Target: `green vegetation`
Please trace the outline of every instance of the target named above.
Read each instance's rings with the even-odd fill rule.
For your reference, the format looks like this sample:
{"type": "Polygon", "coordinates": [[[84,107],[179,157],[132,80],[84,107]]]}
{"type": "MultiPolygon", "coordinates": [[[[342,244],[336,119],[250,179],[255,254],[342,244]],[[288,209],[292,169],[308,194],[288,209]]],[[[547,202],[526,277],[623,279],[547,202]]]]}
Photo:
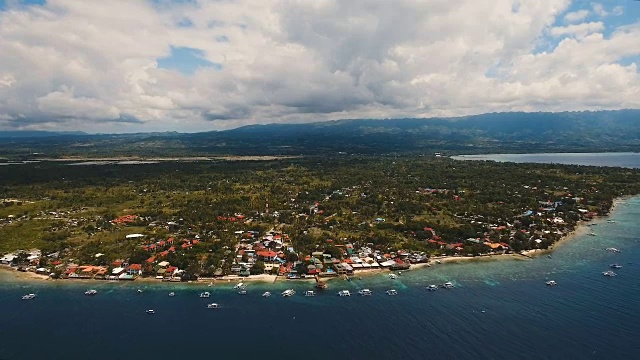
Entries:
{"type": "MultiPolygon", "coordinates": [[[[371,157],[343,156],[299,158],[271,161],[216,161],[164,162],[152,164],[71,166],[56,162],[44,162],[15,165],[0,173],[0,199],[5,199],[0,210],[0,252],[38,248],[44,253],[59,252],[61,258],[81,264],[108,265],[118,259],[145,264],[145,271],[152,274],[158,261],[165,260],[191,274],[211,277],[217,270],[228,274],[233,264],[248,260],[237,251],[240,240],[248,235],[257,239],[270,231],[288,237],[283,256],[290,264],[320,250],[336,259],[345,257],[344,245],[367,246],[384,252],[413,251],[429,254],[479,254],[491,251],[489,244],[503,243],[502,251],[547,247],[574,228],[578,220],[607,213],[615,197],[640,193],[640,170],[536,164],[512,164],[425,157],[371,157]],[[128,221],[113,220],[127,214],[134,215],[128,221]],[[136,233],[143,234],[143,238],[125,238],[136,233]],[[142,249],[142,245],[159,244],[152,249],[142,249]],[[172,237],[176,243],[163,243],[172,237]]],[[[266,264],[260,260],[250,269],[251,274],[263,273],[266,264]]]]}

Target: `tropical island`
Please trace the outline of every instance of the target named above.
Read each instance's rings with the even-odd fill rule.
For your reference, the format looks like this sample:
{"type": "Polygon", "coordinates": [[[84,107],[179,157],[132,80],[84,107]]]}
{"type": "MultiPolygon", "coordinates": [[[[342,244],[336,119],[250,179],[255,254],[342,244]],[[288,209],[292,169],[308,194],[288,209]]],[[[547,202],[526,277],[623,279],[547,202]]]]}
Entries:
{"type": "Polygon", "coordinates": [[[136,161],[32,161],[8,164],[0,177],[0,263],[17,270],[38,273],[50,278],[112,280],[156,279],[160,281],[184,281],[240,278],[268,274],[283,279],[320,279],[349,276],[377,269],[402,270],[416,264],[427,264],[441,257],[468,258],[491,255],[516,254],[546,248],[569,235],[581,224],[609,213],[615,198],[640,193],[640,171],[631,169],[453,160],[439,153],[401,156],[325,155],[243,160],[231,158],[136,161]]]}

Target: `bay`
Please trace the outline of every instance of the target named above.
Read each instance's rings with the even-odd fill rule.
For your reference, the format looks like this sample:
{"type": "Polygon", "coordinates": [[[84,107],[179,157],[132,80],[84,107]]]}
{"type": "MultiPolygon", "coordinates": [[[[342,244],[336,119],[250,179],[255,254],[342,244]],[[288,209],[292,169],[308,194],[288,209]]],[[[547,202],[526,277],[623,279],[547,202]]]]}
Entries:
{"type": "Polygon", "coordinates": [[[460,160],[485,160],[503,162],[530,163],[540,163],[576,165],[617,167],[634,168],[640,168],[640,153],[626,152],[620,152],[618,153],[543,153],[521,154],[493,154],[452,156],[453,159],[460,160]]]}

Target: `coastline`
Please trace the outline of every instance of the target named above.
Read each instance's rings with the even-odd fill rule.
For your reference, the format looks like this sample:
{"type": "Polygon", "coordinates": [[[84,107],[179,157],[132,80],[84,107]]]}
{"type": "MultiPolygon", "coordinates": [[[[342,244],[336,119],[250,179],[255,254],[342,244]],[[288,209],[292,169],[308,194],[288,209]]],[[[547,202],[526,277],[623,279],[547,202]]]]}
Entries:
{"type": "MultiPolygon", "coordinates": [[[[520,260],[529,260],[539,256],[551,254],[559,247],[578,237],[585,236],[588,232],[589,227],[599,219],[606,219],[610,217],[617,207],[635,196],[625,195],[614,199],[607,215],[602,216],[588,222],[579,222],[575,228],[546,249],[531,249],[519,253],[485,254],[477,256],[440,256],[432,257],[428,263],[412,264],[408,270],[412,271],[449,263],[455,263],[473,261],[520,260]]],[[[298,282],[312,282],[316,279],[312,277],[301,279],[290,280],[282,276],[266,274],[244,276],[234,275],[228,275],[218,278],[200,278],[194,281],[178,282],[169,282],[149,277],[141,277],[127,283],[142,283],[146,285],[155,284],[190,284],[199,285],[206,284],[217,285],[232,284],[240,282],[249,283],[278,283],[290,281],[298,282]]],[[[32,272],[20,272],[7,265],[0,265],[0,279],[15,282],[38,282],[47,281],[51,283],[124,283],[120,281],[113,282],[105,280],[91,279],[53,279],[46,275],[37,274],[32,272]]],[[[394,270],[381,268],[375,269],[358,270],[350,277],[367,277],[383,273],[390,273],[394,270]]],[[[340,276],[328,278],[321,278],[325,282],[344,278],[340,276]]]]}

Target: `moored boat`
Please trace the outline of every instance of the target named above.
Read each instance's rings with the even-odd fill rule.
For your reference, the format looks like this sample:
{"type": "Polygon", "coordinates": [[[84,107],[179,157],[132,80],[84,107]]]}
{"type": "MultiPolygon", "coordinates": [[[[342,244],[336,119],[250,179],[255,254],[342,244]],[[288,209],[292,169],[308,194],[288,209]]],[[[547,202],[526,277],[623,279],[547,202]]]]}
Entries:
{"type": "Polygon", "coordinates": [[[550,286],[554,286],[558,284],[553,280],[548,280],[550,281],[546,281],[546,285],[550,286]]]}
{"type": "Polygon", "coordinates": [[[284,291],[280,294],[284,297],[289,297],[295,295],[295,290],[292,289],[288,289],[284,291]]]}
{"type": "Polygon", "coordinates": [[[232,288],[235,289],[242,289],[246,288],[245,284],[241,282],[237,284],[232,288]]]}
{"type": "Polygon", "coordinates": [[[211,309],[215,309],[219,308],[219,305],[216,303],[209,303],[211,304],[207,304],[207,308],[211,309]]]}
{"type": "Polygon", "coordinates": [[[610,264],[609,267],[615,269],[619,269],[623,267],[622,265],[616,264],[610,264]]]}
{"type": "Polygon", "coordinates": [[[305,290],[305,296],[310,297],[311,297],[315,296],[315,292],[311,290],[307,290],[306,292],[305,290]]]}
{"type": "Polygon", "coordinates": [[[611,271],[605,271],[601,273],[605,276],[612,277],[613,277],[617,275],[615,272],[611,271]]]}
{"type": "Polygon", "coordinates": [[[149,309],[145,311],[147,312],[145,313],[150,314],[155,314],[155,311],[153,309],[149,309]]]}
{"type": "Polygon", "coordinates": [[[262,296],[263,297],[270,297],[271,295],[271,293],[267,291],[268,292],[263,293],[262,296]]]}
{"type": "Polygon", "coordinates": [[[88,296],[92,296],[97,294],[97,290],[93,289],[86,290],[84,294],[88,296]]]}
{"type": "Polygon", "coordinates": [[[450,282],[446,282],[440,286],[443,288],[448,289],[454,288],[454,285],[450,282]]]}
{"type": "Polygon", "coordinates": [[[25,295],[22,296],[22,300],[31,300],[35,298],[36,298],[36,294],[32,293],[25,295]]]}
{"type": "Polygon", "coordinates": [[[389,273],[388,278],[393,280],[397,279],[397,275],[395,274],[390,274],[389,273]]]}
{"type": "Polygon", "coordinates": [[[242,290],[238,291],[238,294],[241,295],[246,295],[247,293],[247,291],[245,290],[242,290]]]}
{"type": "Polygon", "coordinates": [[[438,289],[437,285],[433,284],[427,286],[427,290],[432,291],[436,291],[438,289]]]}
{"type": "Polygon", "coordinates": [[[175,295],[175,293],[173,292],[171,292],[167,295],[170,297],[176,296],[175,295]]]}
{"type": "Polygon", "coordinates": [[[372,295],[372,291],[369,289],[361,289],[363,290],[359,290],[359,294],[363,296],[368,296],[372,295]]]}
{"type": "Polygon", "coordinates": [[[342,297],[345,296],[349,296],[351,295],[349,291],[350,290],[340,290],[342,291],[338,292],[338,295],[342,297]]]}
{"type": "Polygon", "coordinates": [[[204,293],[200,293],[199,296],[201,298],[208,298],[210,297],[210,293],[208,292],[202,292],[204,293]]]}
{"type": "Polygon", "coordinates": [[[391,290],[387,290],[386,293],[390,296],[394,296],[398,294],[396,290],[394,289],[389,289],[391,290]]]}

